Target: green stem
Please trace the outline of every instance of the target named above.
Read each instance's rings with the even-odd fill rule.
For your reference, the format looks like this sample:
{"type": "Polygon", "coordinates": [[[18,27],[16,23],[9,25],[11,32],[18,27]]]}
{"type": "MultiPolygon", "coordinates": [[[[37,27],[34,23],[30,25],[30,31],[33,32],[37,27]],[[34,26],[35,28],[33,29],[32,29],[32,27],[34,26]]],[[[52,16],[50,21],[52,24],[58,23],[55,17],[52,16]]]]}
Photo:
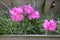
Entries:
{"type": "Polygon", "coordinates": [[[45,30],[45,34],[48,35],[48,31],[45,30]]]}

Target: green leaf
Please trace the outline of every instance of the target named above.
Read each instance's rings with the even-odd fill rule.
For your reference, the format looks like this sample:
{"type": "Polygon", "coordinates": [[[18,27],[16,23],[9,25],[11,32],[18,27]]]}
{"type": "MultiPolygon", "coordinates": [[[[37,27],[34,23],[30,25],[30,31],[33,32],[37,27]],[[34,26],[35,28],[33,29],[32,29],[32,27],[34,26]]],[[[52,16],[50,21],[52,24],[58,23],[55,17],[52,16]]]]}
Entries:
{"type": "Polygon", "coordinates": [[[45,12],[45,6],[46,0],[44,0],[42,6],[41,10],[44,15],[45,12]]]}

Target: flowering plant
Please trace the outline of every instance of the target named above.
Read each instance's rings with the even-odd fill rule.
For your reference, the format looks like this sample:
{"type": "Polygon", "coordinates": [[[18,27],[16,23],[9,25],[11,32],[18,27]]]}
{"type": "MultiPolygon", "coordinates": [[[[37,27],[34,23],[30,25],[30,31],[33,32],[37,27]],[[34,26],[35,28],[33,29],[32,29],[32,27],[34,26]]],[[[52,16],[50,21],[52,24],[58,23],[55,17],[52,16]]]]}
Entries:
{"type": "MultiPolygon", "coordinates": [[[[2,11],[1,9],[0,14],[0,34],[60,34],[60,32],[59,25],[60,25],[58,21],[57,23],[57,18],[55,21],[54,19],[49,17],[48,19],[41,13],[33,8],[31,5],[32,4],[27,4],[29,5],[18,6],[20,7],[14,7],[8,11],[2,11]]],[[[47,17],[48,17],[48,16],[47,15],[47,17]]]]}

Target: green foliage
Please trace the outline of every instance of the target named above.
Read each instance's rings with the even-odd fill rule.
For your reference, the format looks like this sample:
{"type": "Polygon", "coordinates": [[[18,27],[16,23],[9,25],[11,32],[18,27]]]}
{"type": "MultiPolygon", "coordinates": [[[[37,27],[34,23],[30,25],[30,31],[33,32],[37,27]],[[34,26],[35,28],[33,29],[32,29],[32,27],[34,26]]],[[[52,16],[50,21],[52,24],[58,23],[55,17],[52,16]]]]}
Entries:
{"type": "Polygon", "coordinates": [[[45,12],[46,2],[46,0],[43,0],[41,11],[44,15],[45,12]]]}
{"type": "MultiPolygon", "coordinates": [[[[18,23],[11,20],[10,17],[10,13],[9,15],[8,11],[0,11],[0,34],[45,34],[47,31],[44,30],[42,25],[45,17],[44,18],[43,14],[41,14],[39,19],[32,20],[28,20],[26,16],[25,19],[22,21],[18,23]]],[[[57,25],[58,23],[57,28],[54,32],[50,32],[52,33],[48,32],[50,34],[60,34],[60,22],[58,20],[57,25]]]]}
{"type": "Polygon", "coordinates": [[[43,21],[44,17],[41,15],[42,16],[38,19],[34,20],[31,21],[26,18],[21,22],[17,23],[13,21],[10,19],[10,15],[9,15],[8,11],[0,11],[0,34],[44,34],[45,31],[44,30],[42,26],[43,21]]]}

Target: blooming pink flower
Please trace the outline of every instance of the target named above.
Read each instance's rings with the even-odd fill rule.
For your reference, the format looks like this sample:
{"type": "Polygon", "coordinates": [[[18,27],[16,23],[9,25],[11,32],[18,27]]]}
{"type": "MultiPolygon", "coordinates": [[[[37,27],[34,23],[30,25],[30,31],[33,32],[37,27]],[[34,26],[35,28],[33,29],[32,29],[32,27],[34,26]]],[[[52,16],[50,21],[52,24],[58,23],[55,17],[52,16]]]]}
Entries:
{"type": "Polygon", "coordinates": [[[21,7],[16,8],[15,6],[14,9],[13,7],[11,11],[10,9],[11,18],[12,20],[18,22],[23,20],[24,19],[23,14],[22,16],[23,11],[21,7]]]}
{"type": "Polygon", "coordinates": [[[55,21],[51,19],[50,21],[46,20],[44,20],[43,26],[45,30],[54,31],[56,28],[56,22],[55,21]]]}
{"type": "Polygon", "coordinates": [[[30,4],[29,5],[25,5],[24,7],[25,15],[28,15],[29,20],[36,19],[40,18],[39,17],[39,12],[38,11],[34,11],[34,10],[30,4]]]}
{"type": "Polygon", "coordinates": [[[17,7],[19,8],[14,7],[14,9],[13,7],[11,11],[10,9],[10,14],[13,15],[19,15],[23,13],[23,11],[21,7],[17,7]]]}
{"type": "Polygon", "coordinates": [[[25,14],[27,15],[28,14],[32,14],[30,13],[34,11],[34,10],[30,4],[29,5],[25,5],[24,8],[25,14]]]}
{"type": "Polygon", "coordinates": [[[39,17],[39,12],[38,11],[34,11],[31,15],[28,15],[29,20],[36,19],[40,18],[39,17]]]}
{"type": "Polygon", "coordinates": [[[23,15],[15,16],[17,15],[12,15],[11,18],[13,21],[19,22],[23,20],[24,18],[24,16],[23,15]]]}

